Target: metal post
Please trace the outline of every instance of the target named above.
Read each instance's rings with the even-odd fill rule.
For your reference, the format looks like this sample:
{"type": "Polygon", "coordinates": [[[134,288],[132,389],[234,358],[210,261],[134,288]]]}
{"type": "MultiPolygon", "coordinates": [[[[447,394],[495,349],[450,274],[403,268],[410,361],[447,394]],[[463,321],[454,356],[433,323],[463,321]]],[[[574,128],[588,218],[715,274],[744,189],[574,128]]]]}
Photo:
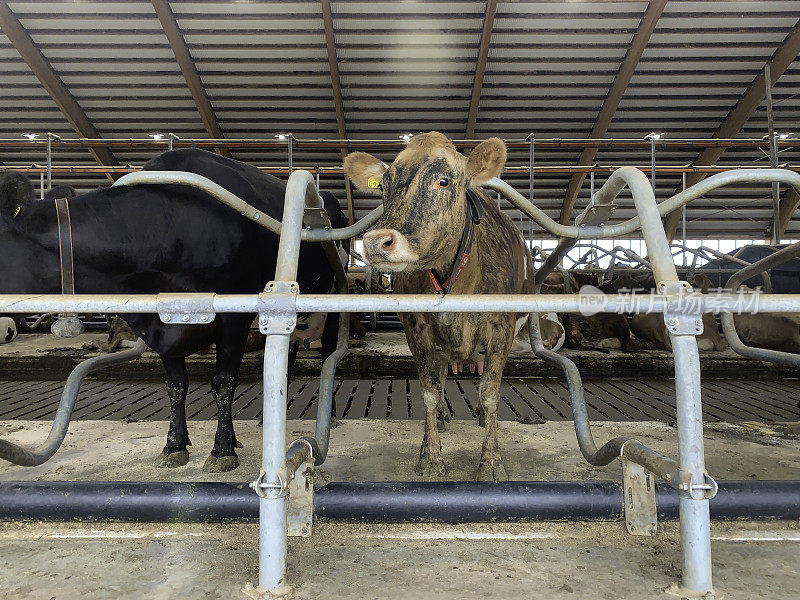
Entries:
{"type": "MultiPolygon", "coordinates": [[[[249,597],[261,599],[283,597],[291,593],[291,588],[285,580],[287,539],[287,489],[289,474],[286,468],[285,445],[289,336],[296,322],[297,313],[289,310],[277,315],[259,315],[260,327],[266,334],[263,375],[264,379],[262,462],[261,474],[253,485],[260,497],[259,508],[259,587],[255,589],[248,585],[243,590],[249,597]],[[275,319],[278,324],[269,324],[275,319]]],[[[297,292],[296,280],[304,210],[305,206],[322,207],[311,174],[301,171],[294,177],[290,175],[287,185],[274,282],[267,285],[277,293],[297,292]]]]}
{"type": "Polygon", "coordinates": [[[288,162],[289,174],[291,175],[293,168],[293,137],[291,133],[287,135],[288,157],[288,162]]]}
{"type": "Polygon", "coordinates": [[[45,186],[44,179],[45,181],[44,173],[40,173],[40,199],[43,200],[45,195],[45,189],[44,184],[45,186]]]}
{"type": "Polygon", "coordinates": [[[650,134],[651,148],[651,185],[655,196],[656,185],[655,184],[656,173],[655,162],[655,146],[656,138],[655,134],[650,134]]]}
{"type": "MultiPolygon", "coordinates": [[[[687,226],[686,219],[686,207],[685,203],[682,207],[682,239],[684,248],[682,254],[683,259],[682,261],[684,268],[687,264],[686,248],[687,240],[687,235],[686,230],[687,226]]],[[[686,191],[686,172],[682,172],[682,191],[686,191]]]]}
{"type": "MultiPolygon", "coordinates": [[[[764,68],[768,129],[768,133],[770,153],[770,160],[773,168],[777,168],[778,163],[777,152],[777,140],[774,127],[772,93],[770,65],[766,64],[764,68]]],[[[780,197],[779,184],[776,182],[772,182],[773,211],[773,232],[772,241],[776,246],[779,242],[780,234],[780,197]]]]}
{"type": "Polygon", "coordinates": [[[47,185],[48,192],[52,187],[52,163],[51,146],[53,133],[52,135],[49,131],[46,135],[47,143],[46,154],[47,152],[46,161],[47,185]]]}
{"type": "MultiPolygon", "coordinates": [[[[594,176],[595,174],[593,170],[590,173],[590,199],[589,204],[593,203],[594,197],[594,176]]],[[[598,240],[596,237],[593,241],[593,243],[595,246],[598,244],[598,240]]]]}
{"type": "MultiPolygon", "coordinates": [[[[534,201],[534,171],[535,157],[535,133],[530,133],[528,137],[529,139],[529,200],[532,204],[534,201]]],[[[533,223],[532,218],[528,217],[529,248],[532,250],[533,244],[533,223]]]]}
{"type": "Polygon", "coordinates": [[[180,140],[179,136],[178,136],[173,133],[169,132],[168,135],[168,150],[171,151],[173,150],[173,141],[176,140],[180,140]]]}
{"type": "MultiPolygon", "coordinates": [[[[676,335],[669,333],[674,352],[679,459],[680,468],[683,472],[692,474],[691,486],[705,485],[705,469],[701,393],[700,362],[695,335],[676,335]]],[[[679,500],[681,543],[683,563],[682,576],[683,588],[688,592],[701,595],[712,593],[712,576],[709,501],[704,498],[704,489],[683,491],[679,500]]]]}
{"type": "Polygon", "coordinates": [[[272,334],[266,336],[263,375],[264,386],[263,411],[262,471],[264,481],[275,484],[280,487],[265,491],[259,503],[259,591],[265,597],[286,595],[292,590],[285,579],[287,544],[287,504],[286,487],[288,475],[285,466],[285,446],[289,334],[272,334]]]}

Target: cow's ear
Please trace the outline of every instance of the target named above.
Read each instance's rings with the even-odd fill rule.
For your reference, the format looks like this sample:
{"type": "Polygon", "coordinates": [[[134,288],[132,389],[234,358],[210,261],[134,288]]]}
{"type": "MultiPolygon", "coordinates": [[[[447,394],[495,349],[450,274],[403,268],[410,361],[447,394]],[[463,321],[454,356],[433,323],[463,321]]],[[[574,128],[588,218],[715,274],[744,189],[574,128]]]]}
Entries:
{"type": "Polygon", "coordinates": [[[480,185],[499,175],[502,171],[503,167],[505,163],[507,154],[504,142],[498,138],[489,138],[474,148],[467,159],[467,177],[470,186],[480,185]]]}
{"type": "Polygon", "coordinates": [[[347,155],[344,160],[344,168],[345,172],[358,189],[364,190],[375,189],[379,187],[381,178],[388,168],[383,162],[368,153],[360,152],[355,152],[347,155]]]}
{"type": "Polygon", "coordinates": [[[20,173],[10,172],[0,178],[0,216],[7,219],[17,217],[24,213],[29,204],[34,200],[34,189],[30,179],[25,175],[20,173]]]}

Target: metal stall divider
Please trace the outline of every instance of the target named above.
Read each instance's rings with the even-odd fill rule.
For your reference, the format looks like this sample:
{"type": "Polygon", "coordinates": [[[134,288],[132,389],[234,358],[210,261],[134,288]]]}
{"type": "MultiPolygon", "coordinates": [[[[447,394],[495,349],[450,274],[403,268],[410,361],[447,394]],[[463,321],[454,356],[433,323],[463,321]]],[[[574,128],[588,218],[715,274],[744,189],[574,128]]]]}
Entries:
{"type": "MultiPolygon", "coordinates": [[[[304,210],[317,211],[322,207],[311,173],[300,170],[292,174],[287,185],[283,224],[267,217],[224,189],[197,175],[177,172],[142,172],[123,177],[116,185],[144,183],[179,183],[198,186],[252,220],[281,235],[275,280],[259,295],[178,294],[133,296],[68,296],[0,295],[0,311],[16,313],[49,310],[84,312],[159,312],[162,320],[174,313],[183,322],[191,322],[191,316],[202,313],[210,321],[217,312],[258,312],[260,328],[266,334],[264,375],[264,426],[261,476],[252,484],[260,498],[260,566],[258,586],[244,589],[252,598],[272,598],[287,594],[291,589],[285,579],[287,530],[287,495],[292,475],[321,462],[328,444],[330,412],[320,414],[315,438],[294,441],[285,452],[288,339],[299,312],[385,311],[416,312],[579,312],[589,301],[603,312],[639,312],[644,308],[629,296],[522,295],[494,296],[373,295],[357,297],[300,294],[295,281],[300,241],[330,242],[355,236],[373,225],[381,213],[381,206],[350,227],[334,230],[303,227],[304,210]]],[[[588,423],[575,418],[582,450],[600,460],[622,457],[656,474],[679,491],[683,576],[681,594],[695,596],[714,593],[712,588],[708,499],[716,493],[716,484],[705,471],[703,448],[699,358],[695,336],[702,332],[701,314],[712,306],[704,297],[687,304],[684,297],[688,284],[679,280],[660,217],[715,188],[734,183],[779,181],[800,189],[800,174],[778,169],[743,170],[715,175],[657,205],[648,178],[637,168],[625,167],[614,171],[573,226],[559,225],[505,183],[496,179],[488,183],[544,228],[562,238],[564,248],[574,239],[616,237],[641,227],[659,290],[646,309],[663,314],[674,348],[680,460],[676,462],[632,441],[613,440],[592,453],[588,423]],[[631,190],[638,216],[616,225],[594,225],[625,186],[631,190]]],[[[765,312],[800,312],[800,295],[762,295],[759,309],[765,312]]],[[[713,298],[714,309],[732,312],[740,308],[738,296],[729,294],[713,298]]]]}

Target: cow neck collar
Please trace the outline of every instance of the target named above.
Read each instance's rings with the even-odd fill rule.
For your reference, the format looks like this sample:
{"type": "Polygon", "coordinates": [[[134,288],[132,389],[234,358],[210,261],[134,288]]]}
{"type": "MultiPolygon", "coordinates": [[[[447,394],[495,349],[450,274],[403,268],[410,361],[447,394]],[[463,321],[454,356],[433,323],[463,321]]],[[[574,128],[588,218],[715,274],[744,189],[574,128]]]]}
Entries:
{"type": "Polygon", "coordinates": [[[454,263],[450,271],[450,275],[446,280],[442,281],[433,269],[429,269],[428,273],[436,294],[447,295],[470,260],[470,254],[475,234],[475,226],[481,222],[482,210],[478,194],[470,189],[466,189],[467,211],[463,232],[454,263]]]}
{"type": "Polygon", "coordinates": [[[69,202],[67,198],[57,198],[54,199],[57,222],[59,249],[62,294],[75,294],[74,273],[73,250],[71,219],[69,207],[69,202]]]}

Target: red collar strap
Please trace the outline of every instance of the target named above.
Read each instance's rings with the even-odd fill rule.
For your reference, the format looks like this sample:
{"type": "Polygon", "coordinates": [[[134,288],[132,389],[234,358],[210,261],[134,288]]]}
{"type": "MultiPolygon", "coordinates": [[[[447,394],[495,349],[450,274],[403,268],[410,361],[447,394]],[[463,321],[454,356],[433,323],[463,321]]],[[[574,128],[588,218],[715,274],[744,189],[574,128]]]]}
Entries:
{"type": "Polygon", "coordinates": [[[468,209],[466,221],[459,246],[456,256],[456,260],[451,270],[451,275],[446,280],[442,282],[433,270],[429,268],[428,273],[436,293],[442,295],[447,295],[470,260],[470,253],[472,244],[474,240],[474,226],[480,223],[482,211],[479,198],[473,190],[468,189],[466,193],[468,209]]]}

